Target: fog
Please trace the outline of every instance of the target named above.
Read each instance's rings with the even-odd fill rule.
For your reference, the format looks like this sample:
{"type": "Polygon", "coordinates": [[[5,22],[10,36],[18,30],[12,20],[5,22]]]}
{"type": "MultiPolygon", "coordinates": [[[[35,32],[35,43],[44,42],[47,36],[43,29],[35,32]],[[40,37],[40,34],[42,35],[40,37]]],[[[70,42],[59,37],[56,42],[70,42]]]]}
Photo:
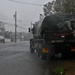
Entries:
{"type": "Polygon", "coordinates": [[[0,21],[4,22],[5,24],[6,22],[5,26],[6,30],[10,31],[14,31],[14,25],[15,21],[14,23],[14,17],[12,16],[16,13],[14,12],[17,11],[17,25],[19,25],[25,28],[17,27],[17,31],[22,31],[27,32],[28,27],[32,26],[31,25],[31,21],[33,24],[34,22],[39,20],[39,14],[43,14],[43,6],[31,5],[30,4],[35,4],[43,5],[53,0],[38,0],[40,1],[36,0],[13,0],[11,1],[7,0],[0,0],[0,21]],[[31,3],[29,4],[24,4],[20,3],[14,2],[13,1],[17,1],[28,3],[31,3]]]}

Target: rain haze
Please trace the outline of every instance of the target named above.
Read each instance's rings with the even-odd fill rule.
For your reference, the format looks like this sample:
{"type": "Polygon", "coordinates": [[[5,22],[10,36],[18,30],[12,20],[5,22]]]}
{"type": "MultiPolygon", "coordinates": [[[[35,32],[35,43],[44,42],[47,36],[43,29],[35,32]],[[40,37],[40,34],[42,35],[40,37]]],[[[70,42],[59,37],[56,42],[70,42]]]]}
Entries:
{"type": "Polygon", "coordinates": [[[18,32],[19,31],[22,31],[27,32],[28,27],[32,26],[31,25],[31,21],[32,23],[39,20],[39,14],[43,14],[43,6],[31,5],[30,4],[34,4],[44,5],[45,4],[52,1],[53,0],[38,0],[40,1],[36,0],[0,0],[0,21],[1,21],[7,24],[5,24],[5,29],[8,31],[15,31],[14,27],[15,27],[14,23],[15,23],[13,15],[15,14],[15,11],[17,11],[17,24],[25,28],[17,27],[18,32]],[[31,3],[29,4],[24,4],[15,2],[12,1],[18,1],[20,2],[31,3]]]}

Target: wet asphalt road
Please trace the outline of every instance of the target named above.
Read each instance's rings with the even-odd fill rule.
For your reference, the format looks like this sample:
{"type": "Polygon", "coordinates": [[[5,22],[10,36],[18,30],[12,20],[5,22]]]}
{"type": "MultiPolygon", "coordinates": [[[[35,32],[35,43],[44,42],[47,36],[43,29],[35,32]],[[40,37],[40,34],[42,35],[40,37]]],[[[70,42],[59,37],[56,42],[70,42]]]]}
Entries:
{"type": "Polygon", "coordinates": [[[55,75],[51,73],[52,69],[59,67],[64,67],[66,70],[66,75],[75,75],[75,59],[67,59],[69,60],[64,59],[58,60],[60,59],[51,60],[53,61],[47,60],[42,60],[38,58],[35,54],[31,53],[30,54],[29,46],[29,42],[22,42],[18,43],[14,44],[16,43],[10,43],[0,44],[0,75],[55,75]]]}
{"type": "Polygon", "coordinates": [[[15,43],[17,44],[14,43],[0,44],[0,75],[49,75],[47,73],[49,72],[47,71],[46,70],[48,66],[49,62],[44,60],[39,59],[35,54],[30,53],[29,48],[29,43],[27,42],[23,42],[21,43],[15,43]]]}

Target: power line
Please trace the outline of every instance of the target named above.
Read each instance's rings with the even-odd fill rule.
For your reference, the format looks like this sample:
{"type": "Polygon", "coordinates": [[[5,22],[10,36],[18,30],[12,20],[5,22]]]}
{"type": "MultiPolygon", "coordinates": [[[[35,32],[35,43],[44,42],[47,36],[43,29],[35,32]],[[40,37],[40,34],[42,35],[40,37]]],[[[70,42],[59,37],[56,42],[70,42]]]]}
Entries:
{"type": "Polygon", "coordinates": [[[27,29],[19,25],[16,25],[19,27],[23,29],[27,29]]]}
{"type": "MultiPolygon", "coordinates": [[[[14,24],[6,22],[3,22],[6,24],[11,26],[15,26],[14,24]]],[[[19,27],[23,29],[27,29],[19,25],[16,26],[18,27],[19,27]]]]}
{"type": "Polygon", "coordinates": [[[16,22],[20,22],[24,21],[25,22],[26,21],[27,23],[27,21],[31,22],[31,20],[29,20],[17,19],[18,21],[16,22]]]}
{"type": "Polygon", "coordinates": [[[12,0],[7,0],[10,1],[18,3],[30,5],[38,6],[42,6],[44,5],[38,4],[29,3],[23,2],[12,0]]]}
{"type": "Polygon", "coordinates": [[[14,26],[14,24],[6,22],[3,22],[7,25],[14,26]]]}

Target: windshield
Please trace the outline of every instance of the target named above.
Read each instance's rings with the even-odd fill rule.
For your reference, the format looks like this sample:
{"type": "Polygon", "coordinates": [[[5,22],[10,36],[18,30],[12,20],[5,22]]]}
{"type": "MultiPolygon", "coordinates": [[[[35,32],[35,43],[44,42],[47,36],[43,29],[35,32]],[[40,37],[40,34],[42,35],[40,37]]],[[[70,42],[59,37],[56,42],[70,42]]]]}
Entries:
{"type": "Polygon", "coordinates": [[[75,0],[0,0],[0,75],[75,75],[75,0]]]}

